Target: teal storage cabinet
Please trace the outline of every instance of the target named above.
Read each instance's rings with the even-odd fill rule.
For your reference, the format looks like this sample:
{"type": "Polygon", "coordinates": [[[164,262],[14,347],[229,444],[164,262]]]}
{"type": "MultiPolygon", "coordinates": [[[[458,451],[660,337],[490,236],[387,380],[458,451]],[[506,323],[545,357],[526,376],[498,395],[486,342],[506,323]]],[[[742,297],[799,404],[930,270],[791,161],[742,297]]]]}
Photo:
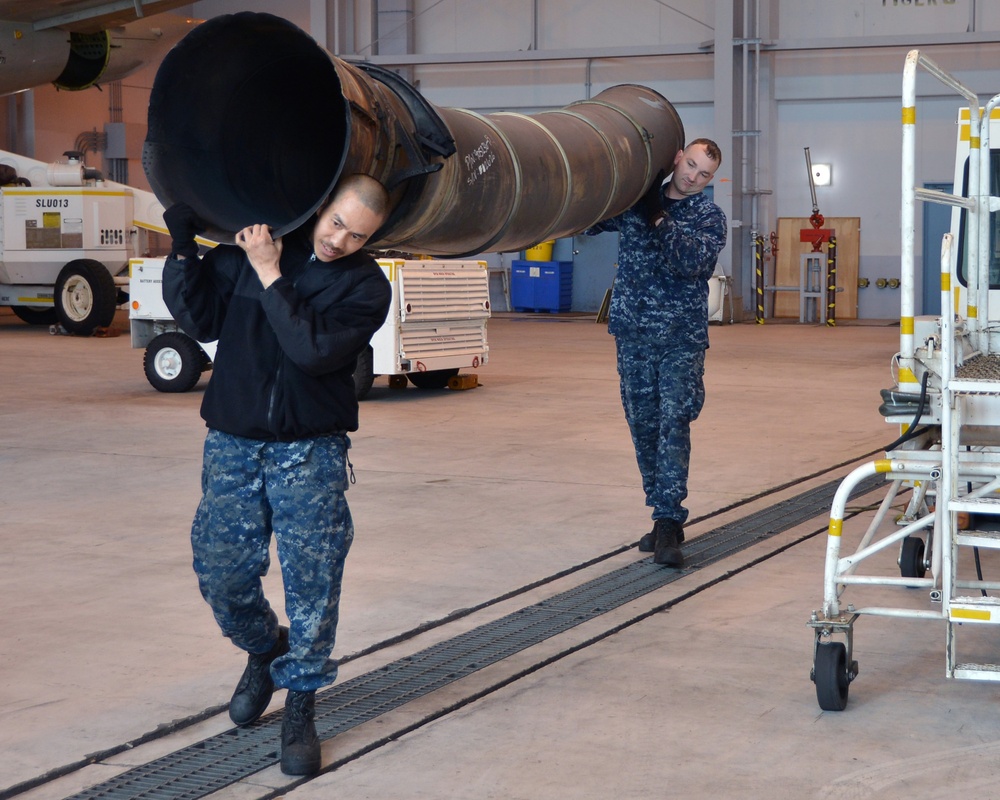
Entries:
{"type": "Polygon", "coordinates": [[[535,311],[562,312],[570,310],[572,297],[572,262],[515,260],[512,262],[510,287],[511,307],[514,311],[535,311]]]}

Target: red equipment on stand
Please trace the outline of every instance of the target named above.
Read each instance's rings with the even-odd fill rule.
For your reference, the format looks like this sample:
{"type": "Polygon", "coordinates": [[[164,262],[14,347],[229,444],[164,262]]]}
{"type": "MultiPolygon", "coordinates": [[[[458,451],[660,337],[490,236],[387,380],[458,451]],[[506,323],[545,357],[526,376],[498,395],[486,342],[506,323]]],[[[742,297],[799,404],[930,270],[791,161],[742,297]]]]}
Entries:
{"type": "MultiPolygon", "coordinates": [[[[825,291],[813,283],[807,264],[811,260],[819,260],[810,254],[803,254],[800,272],[800,291],[803,297],[799,307],[804,310],[806,298],[817,298],[817,317],[824,317],[828,326],[835,326],[836,294],[836,230],[823,228],[826,219],[820,212],[817,201],[813,171],[809,147],[804,147],[812,204],[812,213],[809,219],[812,229],[800,229],[800,242],[812,244],[812,254],[820,253],[823,243],[828,244],[825,291]],[[823,299],[819,294],[825,294],[825,315],[821,313],[819,305],[823,299]]],[[[800,311],[800,321],[804,321],[804,311],[800,311]]]]}

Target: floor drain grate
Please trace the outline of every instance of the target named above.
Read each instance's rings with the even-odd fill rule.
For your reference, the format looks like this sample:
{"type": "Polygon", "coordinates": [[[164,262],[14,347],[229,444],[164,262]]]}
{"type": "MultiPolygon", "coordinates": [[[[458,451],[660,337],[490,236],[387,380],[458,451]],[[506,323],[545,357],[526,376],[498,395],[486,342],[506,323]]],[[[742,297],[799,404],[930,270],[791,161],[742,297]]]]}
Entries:
{"type": "MultiPolygon", "coordinates": [[[[328,739],[620,606],[757,543],[827,512],[840,482],[836,480],[702,535],[685,544],[686,571],[656,567],[647,557],[557,595],[317,694],[316,723],[320,739],[328,739]]],[[[138,767],[67,798],[71,800],[197,800],[270,766],[279,761],[281,714],[272,715],[251,728],[231,730],[138,767]]],[[[851,496],[865,495],[886,483],[879,474],[859,483],[851,496]]]]}

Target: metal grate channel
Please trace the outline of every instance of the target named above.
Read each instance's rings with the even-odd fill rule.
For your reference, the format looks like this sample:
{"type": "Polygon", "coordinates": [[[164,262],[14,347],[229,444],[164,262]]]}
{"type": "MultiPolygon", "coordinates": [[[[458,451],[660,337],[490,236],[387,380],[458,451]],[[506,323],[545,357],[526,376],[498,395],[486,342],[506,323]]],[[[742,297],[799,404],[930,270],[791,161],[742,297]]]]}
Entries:
{"type": "MultiPolygon", "coordinates": [[[[316,694],[316,727],[320,738],[326,740],[633,600],[761,541],[827,512],[840,481],[833,481],[695,538],[685,546],[686,570],[673,570],[655,566],[648,557],[470,631],[316,694]]],[[[249,729],[234,729],[130,770],[72,796],[66,800],[197,800],[279,762],[281,715],[280,711],[249,729]]],[[[851,496],[867,494],[885,483],[884,476],[877,475],[860,482],[851,496]]]]}
{"type": "MultiPolygon", "coordinates": [[[[752,546],[756,542],[801,524],[828,511],[839,483],[838,481],[820,486],[796,496],[782,503],[766,508],[713,530],[710,535],[698,537],[685,547],[685,559],[703,566],[752,546]]],[[[852,497],[864,495],[885,484],[884,475],[876,475],[863,480],[852,493],[852,497]]]]}

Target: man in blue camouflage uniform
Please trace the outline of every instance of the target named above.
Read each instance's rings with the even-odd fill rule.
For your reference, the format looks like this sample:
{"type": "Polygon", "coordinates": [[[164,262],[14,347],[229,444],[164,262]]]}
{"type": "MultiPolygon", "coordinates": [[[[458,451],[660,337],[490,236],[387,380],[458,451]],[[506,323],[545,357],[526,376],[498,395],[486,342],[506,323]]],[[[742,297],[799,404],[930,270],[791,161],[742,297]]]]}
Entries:
{"type": "Polygon", "coordinates": [[[225,636],[250,655],[230,703],[230,717],[238,726],[250,725],[264,713],[276,685],[288,689],[282,727],[281,770],[290,775],[314,774],[322,763],[314,719],[315,690],[334,682],[338,665],[332,660],[344,563],[355,532],[347,502],[349,432],[358,428],[358,405],[352,378],[358,356],[387,315],[392,289],[376,261],[360,249],[384,222],[390,209],[386,190],[369,176],[353,175],[341,180],[332,196],[307,225],[276,240],[266,225],[251,225],[237,233],[235,245],[219,245],[199,259],[195,236],[201,224],[187,205],[174,205],[163,214],[174,243],[163,273],[164,299],[182,330],[200,341],[219,340],[213,371],[201,408],[208,427],[202,473],[203,496],[190,533],[199,586],[225,636]],[[281,626],[263,591],[261,577],[268,571],[271,536],[276,540],[289,626],[281,626]]]}
{"type": "Polygon", "coordinates": [[[696,139],[676,155],[670,180],[660,185],[660,181],[631,209],[588,230],[588,234],[614,230],[620,234],[618,268],[609,311],[609,332],[615,336],[623,406],[633,440],[647,505],[652,507],[653,530],[640,539],[639,550],[654,553],[655,564],[683,567],[683,527],[689,512],[681,505],[686,497],[690,452],[690,423],[700,414],[705,396],[703,378],[708,336],[708,283],[727,238],[725,213],[702,193],[721,163],[721,151],[712,140],[696,139]]]}

